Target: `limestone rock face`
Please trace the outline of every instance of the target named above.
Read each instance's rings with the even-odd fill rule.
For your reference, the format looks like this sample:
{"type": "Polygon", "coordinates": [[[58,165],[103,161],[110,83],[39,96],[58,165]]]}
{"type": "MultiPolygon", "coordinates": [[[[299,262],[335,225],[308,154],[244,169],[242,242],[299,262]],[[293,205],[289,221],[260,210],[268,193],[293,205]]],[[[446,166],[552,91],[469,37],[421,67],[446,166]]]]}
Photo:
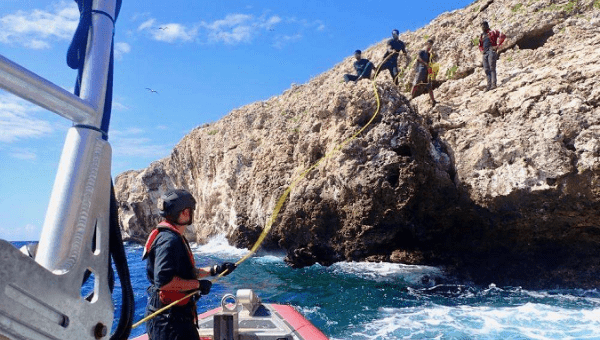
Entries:
{"type": "MultiPolygon", "coordinates": [[[[156,199],[169,188],[182,187],[191,191],[199,201],[189,237],[200,243],[217,234],[225,234],[236,246],[251,247],[271,216],[279,198],[291,184],[295,183],[262,247],[286,251],[288,264],[299,267],[315,263],[330,264],[343,259],[445,265],[449,272],[477,281],[528,286],[558,285],[588,287],[600,284],[600,59],[600,3],[596,1],[541,1],[479,0],[465,8],[441,15],[419,31],[401,33],[412,58],[428,38],[435,39],[434,53],[441,70],[433,84],[438,105],[432,108],[426,94],[407,102],[414,71],[408,66],[399,86],[395,86],[386,71],[377,78],[376,87],[381,103],[379,111],[372,82],[342,83],[343,73],[352,73],[352,56],[303,85],[294,85],[282,95],[236,109],[217,122],[194,129],[175,148],[169,157],[155,162],[142,171],[128,171],[116,177],[115,186],[125,238],[142,241],[159,220],[156,199]],[[498,88],[485,93],[485,76],[476,43],[481,19],[507,35],[497,64],[498,88]]],[[[386,49],[384,41],[363,51],[363,56],[379,65],[386,49]]],[[[399,57],[400,66],[411,64],[399,57]]]]}

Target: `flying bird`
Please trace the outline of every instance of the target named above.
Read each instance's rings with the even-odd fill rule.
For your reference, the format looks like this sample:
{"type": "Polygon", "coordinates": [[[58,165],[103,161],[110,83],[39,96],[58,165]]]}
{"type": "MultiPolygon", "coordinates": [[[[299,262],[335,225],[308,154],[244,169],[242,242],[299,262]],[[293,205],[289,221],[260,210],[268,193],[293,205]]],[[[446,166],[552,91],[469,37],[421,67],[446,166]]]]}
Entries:
{"type": "Polygon", "coordinates": [[[160,27],[157,29],[164,30],[165,30],[169,28],[168,26],[163,26],[165,27],[160,27]]]}
{"type": "Polygon", "coordinates": [[[158,91],[154,90],[150,88],[146,88],[146,90],[150,91],[149,92],[158,94],[158,91]]]}

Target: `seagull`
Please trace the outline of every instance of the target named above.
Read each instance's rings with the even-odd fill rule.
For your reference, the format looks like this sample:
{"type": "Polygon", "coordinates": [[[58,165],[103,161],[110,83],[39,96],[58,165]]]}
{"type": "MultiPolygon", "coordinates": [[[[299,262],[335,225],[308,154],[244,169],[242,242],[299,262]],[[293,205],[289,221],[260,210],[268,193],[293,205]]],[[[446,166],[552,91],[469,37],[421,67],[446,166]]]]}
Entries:
{"type": "Polygon", "coordinates": [[[154,90],[150,88],[146,88],[146,90],[151,91],[149,92],[154,93],[158,94],[158,91],[154,90]]]}
{"type": "Polygon", "coordinates": [[[157,29],[164,30],[165,30],[169,28],[168,26],[163,26],[165,27],[160,27],[157,29]]]}

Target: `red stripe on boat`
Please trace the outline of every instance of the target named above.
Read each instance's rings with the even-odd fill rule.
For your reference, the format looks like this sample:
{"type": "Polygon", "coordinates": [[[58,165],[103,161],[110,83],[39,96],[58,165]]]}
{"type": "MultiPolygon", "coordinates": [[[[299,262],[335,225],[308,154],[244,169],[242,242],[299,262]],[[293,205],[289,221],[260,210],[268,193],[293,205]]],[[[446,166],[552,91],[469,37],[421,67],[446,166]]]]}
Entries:
{"type": "Polygon", "coordinates": [[[202,320],[219,312],[221,312],[222,308],[223,307],[218,307],[203,313],[199,315],[198,316],[198,320],[202,320]]]}
{"type": "MultiPolygon", "coordinates": [[[[301,314],[292,307],[288,305],[269,304],[295,331],[299,335],[306,340],[330,340],[324,334],[301,314]]],[[[221,306],[208,311],[199,315],[197,319],[201,320],[211,316],[221,311],[221,306]]],[[[148,340],[147,334],[145,334],[133,339],[134,340],[148,340]]]]}
{"type": "Polygon", "coordinates": [[[299,335],[308,340],[329,340],[320,330],[311,323],[301,314],[292,307],[288,305],[283,305],[271,304],[271,306],[275,311],[281,315],[283,319],[287,321],[295,330],[299,335]]]}

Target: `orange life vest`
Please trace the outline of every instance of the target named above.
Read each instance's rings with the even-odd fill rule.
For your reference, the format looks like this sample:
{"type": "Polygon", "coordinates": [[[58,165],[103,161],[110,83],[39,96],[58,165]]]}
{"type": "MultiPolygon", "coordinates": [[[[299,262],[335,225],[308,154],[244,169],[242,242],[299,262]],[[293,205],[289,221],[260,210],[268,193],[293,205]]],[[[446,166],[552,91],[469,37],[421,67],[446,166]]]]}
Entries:
{"type": "MultiPolygon", "coordinates": [[[[154,242],[159,233],[163,230],[167,229],[172,231],[179,235],[186,248],[192,267],[195,267],[195,262],[194,257],[188,242],[184,235],[180,233],[175,226],[166,221],[162,221],[150,234],[143,249],[142,260],[145,260],[152,248],[154,242]]],[[[167,305],[186,296],[190,292],[159,290],[159,298],[162,304],[167,305]]],[[[186,298],[175,305],[180,306],[184,306],[188,304],[191,298],[186,298]]]]}

